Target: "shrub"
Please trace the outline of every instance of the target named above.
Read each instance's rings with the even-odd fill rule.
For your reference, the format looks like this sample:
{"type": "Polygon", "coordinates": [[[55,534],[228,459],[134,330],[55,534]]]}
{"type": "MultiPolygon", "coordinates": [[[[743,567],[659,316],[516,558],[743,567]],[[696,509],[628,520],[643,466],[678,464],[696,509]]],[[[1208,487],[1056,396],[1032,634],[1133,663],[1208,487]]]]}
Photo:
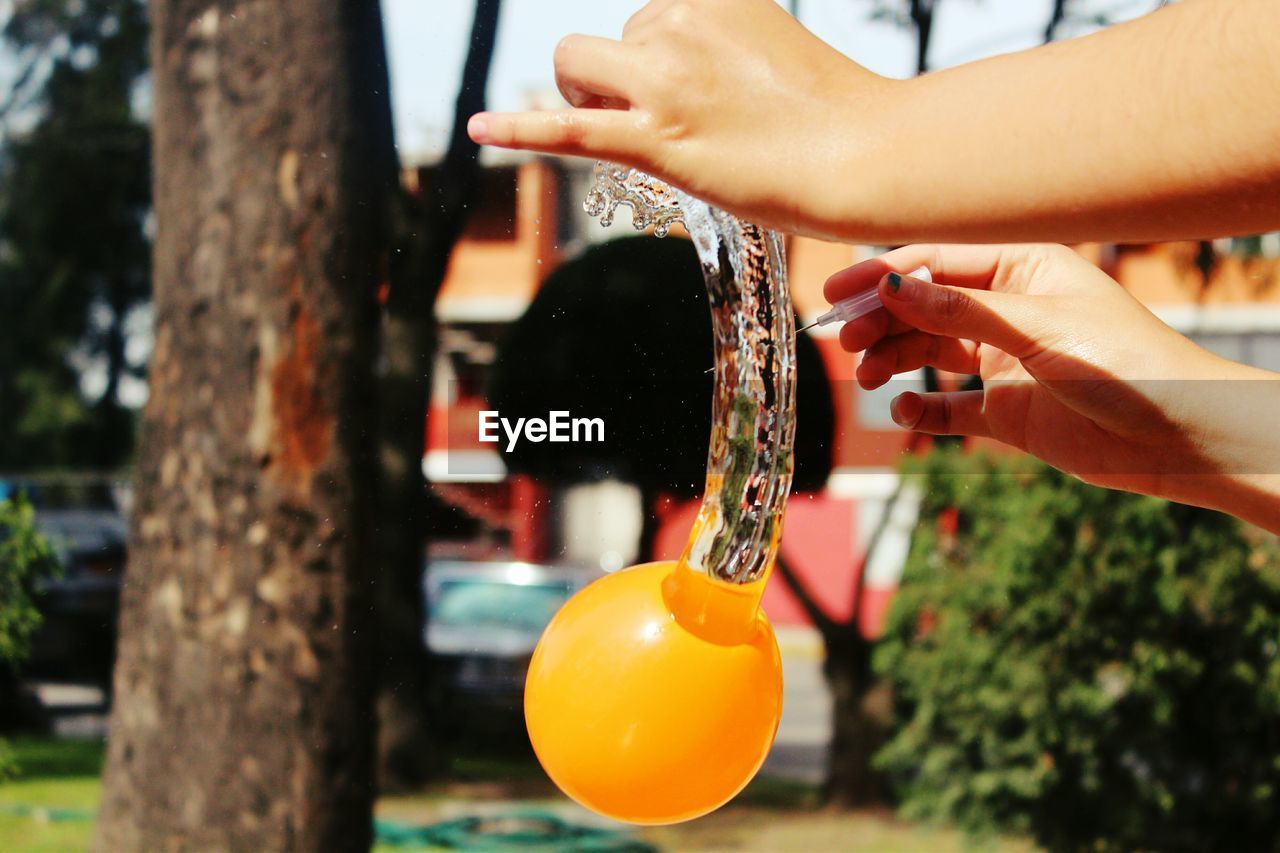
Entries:
{"type": "MultiPolygon", "coordinates": [[[[50,576],[58,570],[58,561],[48,542],[35,527],[33,508],[23,497],[0,500],[0,687],[12,686],[13,668],[27,653],[31,636],[40,623],[40,615],[34,603],[34,585],[39,578],[50,576]]],[[[4,742],[0,740],[0,779],[13,770],[12,758],[4,742]]],[[[0,689],[0,696],[12,692],[0,689]]]]}
{"type": "Polygon", "coordinates": [[[22,496],[0,501],[0,664],[14,665],[26,655],[30,638],[40,622],[40,616],[33,599],[33,587],[36,580],[54,573],[58,567],[57,559],[47,540],[36,528],[33,508],[22,496]]]}
{"type": "Polygon", "coordinates": [[[1280,841],[1280,566],[1274,539],[1217,513],[1146,497],[1093,488],[1034,461],[937,452],[917,464],[923,500],[902,583],[874,662],[895,693],[894,734],[876,761],[893,779],[906,817],[954,821],[972,832],[1026,831],[1050,849],[1277,849],[1280,841]]]}

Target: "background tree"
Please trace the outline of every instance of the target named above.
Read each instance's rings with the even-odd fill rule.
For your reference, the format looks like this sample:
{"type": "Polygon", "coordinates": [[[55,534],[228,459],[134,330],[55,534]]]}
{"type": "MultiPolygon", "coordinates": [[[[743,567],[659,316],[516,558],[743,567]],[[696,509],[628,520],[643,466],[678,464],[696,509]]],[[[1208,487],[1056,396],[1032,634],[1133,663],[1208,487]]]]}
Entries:
{"type": "Polygon", "coordinates": [[[133,109],[137,84],[146,75],[146,11],[139,0],[97,0],[75,4],[53,0],[24,0],[15,4],[2,36],[16,53],[17,77],[0,110],[7,139],[0,162],[0,311],[8,320],[0,342],[0,448],[0,469],[63,466],[114,467],[128,459],[133,446],[133,414],[117,393],[126,377],[141,377],[143,366],[126,353],[126,323],[149,296],[149,246],[145,230],[149,201],[149,130],[133,109]],[[102,381],[96,399],[86,399],[80,388],[81,373],[89,365],[102,381]]]}
{"type": "Polygon", "coordinates": [[[875,664],[894,687],[896,732],[879,759],[896,781],[905,816],[956,822],[974,832],[1009,830],[1032,833],[1047,849],[1270,850],[1280,843],[1280,819],[1274,807],[1280,776],[1280,665],[1275,650],[1280,628],[1280,553],[1273,537],[1250,531],[1229,516],[1142,496],[1094,488],[1028,458],[999,460],[950,452],[933,454],[916,466],[924,501],[903,578],[875,664]]]}
{"type": "Polygon", "coordinates": [[[1043,34],[1043,42],[1048,43],[1054,41],[1056,38],[1058,30],[1066,18],[1066,11],[1069,0],[1054,0],[1051,7],[1050,18],[1043,34]]]}
{"type": "MultiPolygon", "coordinates": [[[[876,681],[872,668],[875,639],[863,628],[862,615],[867,569],[888,530],[889,521],[905,492],[905,482],[901,478],[885,502],[872,533],[855,567],[850,603],[850,617],[842,622],[820,605],[814,593],[783,557],[778,558],[777,568],[779,576],[793,594],[822,639],[824,648],[823,672],[832,696],[832,737],[826,777],[823,786],[823,799],[829,804],[845,807],[857,807],[879,802],[886,792],[883,778],[873,765],[873,756],[883,743],[889,721],[874,708],[870,700],[876,681]]],[[[912,455],[923,442],[923,434],[911,433],[904,452],[912,455]]]]}
{"type": "Polygon", "coordinates": [[[926,73],[929,69],[929,53],[933,32],[934,14],[938,0],[878,0],[871,13],[872,20],[889,22],[901,28],[909,29],[915,38],[914,69],[917,75],[926,73]]]}
{"type": "Polygon", "coordinates": [[[155,338],[125,585],[111,733],[97,843],[101,849],[368,849],[371,828],[373,603],[369,580],[374,421],[371,389],[379,270],[387,267],[390,198],[395,171],[380,10],[375,3],[325,0],[261,3],[155,0],[152,8],[155,105],[155,338]]]}
{"type": "MultiPolygon", "coordinates": [[[[150,127],[135,105],[147,103],[147,21],[141,0],[20,0],[3,32],[17,56],[18,73],[0,112],[11,137],[0,166],[0,309],[14,320],[10,334],[0,341],[0,411],[20,413],[0,420],[0,469],[69,466],[115,467],[129,460],[134,444],[134,414],[119,398],[118,387],[128,377],[141,378],[146,366],[127,355],[128,323],[150,297],[150,244],[146,231],[150,201],[150,127]],[[81,391],[81,375],[90,363],[103,378],[103,390],[91,401],[81,391]]],[[[436,342],[433,309],[453,248],[466,222],[478,174],[478,148],[465,134],[466,118],[481,109],[496,36],[499,0],[478,0],[450,143],[436,181],[417,197],[398,191],[389,292],[384,307],[379,384],[380,445],[379,564],[390,568],[380,579],[379,777],[388,788],[404,787],[423,781],[435,764],[424,709],[428,665],[420,643],[423,613],[418,588],[428,509],[420,463],[436,342]]]]}
{"type": "MultiPolygon", "coordinates": [[[[488,401],[507,418],[544,417],[551,409],[604,419],[605,442],[557,444],[521,442],[512,450],[498,444],[508,468],[559,486],[613,477],[639,486],[645,515],[639,551],[641,561],[650,558],[656,529],[655,504],[658,494],[693,498],[704,488],[713,378],[705,371],[713,362],[710,310],[700,264],[691,241],[677,238],[628,237],[597,245],[557,268],[545,281],[522,317],[507,331],[494,364],[488,401]]],[[[796,468],[793,492],[821,489],[830,474],[834,416],[829,383],[820,353],[808,334],[797,339],[797,403],[796,468]]]]}
{"type": "Polygon", "coordinates": [[[421,641],[424,622],[421,586],[429,513],[427,487],[421,466],[438,340],[435,306],[454,249],[466,225],[479,181],[479,148],[465,132],[468,118],[484,109],[486,87],[497,35],[500,0],[476,0],[469,46],[461,78],[449,144],[444,156],[419,196],[397,192],[395,249],[382,319],[380,368],[378,380],[380,473],[377,552],[381,573],[378,587],[380,678],[378,693],[379,745],[378,776],[383,789],[409,788],[430,778],[440,759],[425,714],[428,702],[429,661],[421,641]]]}

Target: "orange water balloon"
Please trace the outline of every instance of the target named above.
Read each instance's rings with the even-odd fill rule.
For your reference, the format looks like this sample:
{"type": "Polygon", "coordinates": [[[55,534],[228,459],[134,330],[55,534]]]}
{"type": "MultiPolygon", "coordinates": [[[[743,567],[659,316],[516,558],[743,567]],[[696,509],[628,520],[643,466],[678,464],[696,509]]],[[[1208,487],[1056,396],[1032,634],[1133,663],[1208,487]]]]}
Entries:
{"type": "Polygon", "coordinates": [[[540,762],[553,781],[574,800],[599,813],[632,823],[659,824],[688,820],[715,810],[739,792],[761,767],[776,733],[782,709],[782,670],[774,632],[759,605],[765,580],[747,584],[727,584],[675,562],[659,562],[629,568],[594,582],[569,600],[546,628],[531,661],[525,690],[525,711],[529,734],[540,762]]]}
{"type": "Polygon", "coordinates": [[[526,720],[532,743],[545,770],[567,795],[595,811],[628,822],[654,824],[689,820],[714,810],[738,793],[762,765],[778,728],[782,706],[781,662],[772,629],[759,604],[777,550],[793,466],[795,411],[795,340],[782,234],[741,221],[634,169],[600,162],[584,208],[607,225],[619,205],[630,206],[636,226],[653,225],[660,235],[673,222],[683,222],[694,239],[706,282],[714,335],[716,363],[712,430],[703,503],[681,560],[638,566],[598,580],[570,599],[548,625],[530,662],[525,695],[526,720]]]}

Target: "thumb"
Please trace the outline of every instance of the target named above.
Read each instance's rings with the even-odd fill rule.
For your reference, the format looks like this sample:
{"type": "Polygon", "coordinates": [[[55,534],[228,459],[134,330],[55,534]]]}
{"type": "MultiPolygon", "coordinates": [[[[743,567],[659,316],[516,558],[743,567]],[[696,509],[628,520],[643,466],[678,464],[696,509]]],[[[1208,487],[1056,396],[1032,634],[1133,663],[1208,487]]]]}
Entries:
{"type": "Polygon", "coordinates": [[[935,335],[967,339],[989,344],[1019,359],[1028,357],[1046,346],[1052,329],[1048,321],[1053,314],[1052,297],[998,292],[932,283],[892,271],[880,283],[881,302],[890,314],[910,326],[935,335]]]}

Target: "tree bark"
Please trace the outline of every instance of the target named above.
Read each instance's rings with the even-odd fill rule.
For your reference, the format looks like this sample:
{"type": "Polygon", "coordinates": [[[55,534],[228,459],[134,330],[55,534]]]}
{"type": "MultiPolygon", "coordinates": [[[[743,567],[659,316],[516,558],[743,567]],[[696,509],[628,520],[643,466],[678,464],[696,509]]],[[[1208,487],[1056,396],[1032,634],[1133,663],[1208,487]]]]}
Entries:
{"type": "MultiPolygon", "coordinates": [[[[858,566],[848,622],[838,622],[819,604],[812,591],[780,551],[774,567],[822,638],[824,646],[824,674],[833,699],[832,720],[833,730],[826,778],[823,787],[823,800],[829,804],[841,807],[865,807],[882,801],[887,790],[884,777],[873,765],[874,755],[884,741],[888,725],[887,713],[878,714],[873,711],[870,700],[877,684],[872,666],[874,642],[861,635],[861,619],[868,568],[886,533],[894,509],[903,496],[905,483],[900,475],[898,481],[882,508],[858,566]]],[[[903,453],[917,453],[925,434],[912,432],[908,438],[903,453]]]]}
{"type": "Polygon", "coordinates": [[[426,715],[430,674],[422,638],[424,619],[421,589],[427,513],[426,483],[421,468],[438,335],[434,307],[455,247],[466,224],[479,178],[478,147],[466,134],[466,121],[482,109],[497,32],[499,0],[477,0],[469,47],[462,74],[449,146],[434,179],[421,198],[400,197],[396,227],[397,244],[382,324],[382,352],[378,386],[380,476],[378,558],[381,574],[378,586],[379,638],[382,668],[377,699],[379,726],[377,775],[382,789],[408,789],[430,779],[441,761],[426,715]]]}
{"type": "Polygon", "coordinates": [[[928,56],[931,39],[934,14],[934,0],[910,0],[909,9],[909,17],[912,22],[916,37],[916,75],[922,75],[929,70],[928,56]]]}
{"type": "MultiPolygon", "coordinates": [[[[879,802],[884,796],[883,778],[872,766],[872,757],[882,742],[884,724],[868,712],[866,699],[874,684],[871,662],[873,644],[861,635],[858,622],[866,562],[864,557],[855,588],[852,614],[848,622],[837,622],[817,602],[811,590],[780,552],[774,567],[822,637],[825,652],[823,672],[832,695],[832,738],[829,750],[827,773],[822,790],[825,803],[841,807],[864,807],[879,802]]],[[[873,554],[892,505],[886,507],[877,531],[868,544],[867,555],[873,554]]]]}
{"type": "Polygon", "coordinates": [[[1067,0],[1053,0],[1050,17],[1043,34],[1043,40],[1046,44],[1055,40],[1057,35],[1057,31],[1065,19],[1067,0]]]}
{"type": "Polygon", "coordinates": [[[389,144],[390,123],[379,6],[368,0],[156,0],[152,3],[155,136],[155,343],[137,479],[104,794],[95,845],[100,849],[367,850],[371,840],[373,604],[368,571],[373,432],[372,361],[378,279],[386,264],[388,174],[380,159],[389,144]]]}
{"type": "Polygon", "coordinates": [[[404,790],[420,784],[435,775],[441,758],[427,718],[430,677],[423,636],[425,621],[421,585],[426,538],[425,521],[427,505],[422,464],[427,416],[437,339],[431,296],[416,273],[421,270],[421,247],[410,240],[395,257],[392,269],[391,291],[382,322],[378,393],[379,520],[376,547],[380,575],[377,586],[378,636],[380,673],[376,699],[378,730],[376,774],[380,790],[404,790]]]}
{"type": "Polygon", "coordinates": [[[885,791],[883,776],[873,767],[872,758],[883,742],[885,724],[868,711],[867,697],[874,684],[871,662],[873,644],[861,636],[855,628],[847,627],[827,642],[824,672],[833,697],[833,728],[827,777],[824,787],[824,799],[828,804],[844,807],[862,807],[882,801],[885,791]]]}

